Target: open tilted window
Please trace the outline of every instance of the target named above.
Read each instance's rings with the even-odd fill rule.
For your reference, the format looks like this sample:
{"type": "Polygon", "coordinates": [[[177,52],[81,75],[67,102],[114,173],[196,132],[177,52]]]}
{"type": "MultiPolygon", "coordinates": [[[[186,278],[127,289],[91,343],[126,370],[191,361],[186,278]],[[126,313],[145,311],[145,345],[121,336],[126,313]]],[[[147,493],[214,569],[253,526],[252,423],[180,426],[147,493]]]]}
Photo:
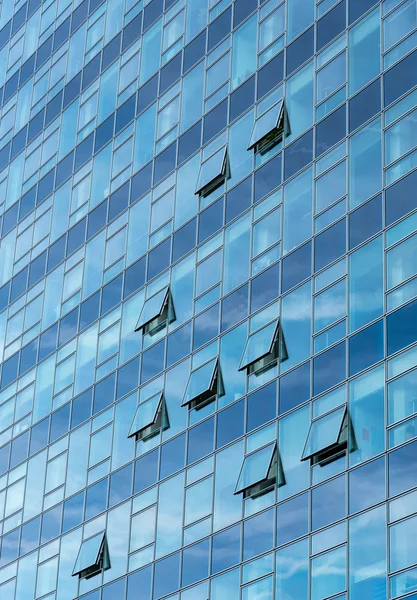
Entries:
{"type": "Polygon", "coordinates": [[[105,532],[104,531],[83,541],[81,544],[75,564],[73,569],[72,576],[78,575],[80,579],[88,579],[110,568],[110,562],[108,549],[105,532]]]}
{"type": "Polygon", "coordinates": [[[252,147],[256,152],[264,153],[281,140],[284,132],[285,120],[286,119],[284,101],[281,100],[256,119],[254,124],[252,130],[247,149],[251,151],[252,147]]]}
{"type": "Polygon", "coordinates": [[[288,358],[285,342],[281,329],[279,320],[270,323],[252,334],[248,337],[238,370],[242,370],[247,369],[248,374],[254,373],[258,375],[277,364],[278,360],[282,362],[288,358]]]}
{"type": "Polygon", "coordinates": [[[161,391],[151,397],[138,405],[127,437],[135,437],[137,442],[139,440],[145,441],[158,434],[169,427],[169,423],[167,413],[163,392],[161,391]]]}
{"type": "Polygon", "coordinates": [[[151,335],[155,334],[168,324],[175,320],[175,312],[169,286],[167,286],[146,300],[143,306],[136,326],[135,331],[143,330],[144,334],[148,333],[151,335]]]}
{"type": "Polygon", "coordinates": [[[348,410],[346,406],[343,406],[325,415],[318,418],[311,422],[301,460],[305,460],[310,459],[312,465],[317,464],[323,466],[337,459],[345,453],[347,449],[354,450],[356,447],[355,437],[348,410]]]}
{"type": "Polygon", "coordinates": [[[275,485],[281,486],[285,484],[284,476],[278,451],[276,442],[274,442],[252,453],[245,456],[237,482],[235,489],[234,494],[243,493],[244,498],[250,497],[254,498],[266,493],[275,487],[275,485]]]}
{"type": "Polygon", "coordinates": [[[226,145],[203,162],[201,163],[195,193],[201,196],[206,196],[219,186],[230,176],[229,169],[229,164],[226,145]]]}
{"type": "Polygon", "coordinates": [[[223,382],[218,358],[215,358],[191,372],[182,402],[182,406],[188,405],[190,409],[194,408],[198,409],[224,394],[223,382]]]}

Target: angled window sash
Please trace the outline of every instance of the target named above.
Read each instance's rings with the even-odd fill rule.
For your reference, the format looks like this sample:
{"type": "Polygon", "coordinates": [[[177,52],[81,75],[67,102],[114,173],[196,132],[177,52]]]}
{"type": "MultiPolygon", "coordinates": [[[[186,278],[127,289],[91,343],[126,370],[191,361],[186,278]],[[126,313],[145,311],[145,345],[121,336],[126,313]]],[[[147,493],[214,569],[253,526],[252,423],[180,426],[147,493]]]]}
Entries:
{"type": "Polygon", "coordinates": [[[190,409],[194,408],[199,409],[216,398],[224,394],[223,382],[218,357],[204,364],[191,372],[186,388],[182,402],[182,406],[188,405],[190,409]]]}
{"type": "Polygon", "coordinates": [[[195,194],[200,194],[200,196],[206,196],[219,186],[230,176],[229,171],[229,164],[226,145],[224,146],[201,164],[196,187],[195,194]]]}
{"type": "Polygon", "coordinates": [[[110,568],[110,561],[105,531],[87,539],[82,542],[73,569],[72,576],[78,575],[80,579],[88,579],[96,575],[101,572],[110,568]]]}
{"type": "Polygon", "coordinates": [[[158,434],[169,427],[169,424],[163,392],[161,391],[151,397],[145,401],[138,405],[127,437],[135,437],[137,442],[139,440],[145,441],[158,434]]]}
{"type": "Polygon", "coordinates": [[[282,99],[263,114],[256,119],[252,129],[251,135],[248,143],[247,150],[251,150],[252,148],[257,152],[263,153],[270,149],[272,145],[274,145],[282,139],[285,123],[285,109],[284,100],[282,99]]]}
{"type": "Polygon", "coordinates": [[[249,335],[241,358],[238,370],[242,370],[247,369],[248,374],[254,373],[258,375],[277,364],[278,359],[282,362],[288,358],[287,351],[284,338],[282,333],[279,319],[270,323],[256,332],[249,335]]]}
{"type": "Polygon", "coordinates": [[[343,406],[311,422],[306,442],[301,459],[302,461],[310,459],[312,465],[319,464],[323,466],[335,460],[345,453],[349,446],[350,452],[356,448],[356,443],[349,413],[346,406],[343,406]]]}
{"type": "Polygon", "coordinates": [[[143,306],[136,326],[135,331],[143,330],[144,334],[148,333],[152,335],[158,332],[167,324],[175,320],[175,312],[169,286],[167,286],[146,300],[143,306]]]}
{"type": "Polygon", "coordinates": [[[234,494],[243,493],[244,498],[254,498],[270,491],[277,483],[279,487],[285,484],[285,480],[279,455],[276,442],[274,442],[244,457],[242,465],[235,489],[234,494]]]}

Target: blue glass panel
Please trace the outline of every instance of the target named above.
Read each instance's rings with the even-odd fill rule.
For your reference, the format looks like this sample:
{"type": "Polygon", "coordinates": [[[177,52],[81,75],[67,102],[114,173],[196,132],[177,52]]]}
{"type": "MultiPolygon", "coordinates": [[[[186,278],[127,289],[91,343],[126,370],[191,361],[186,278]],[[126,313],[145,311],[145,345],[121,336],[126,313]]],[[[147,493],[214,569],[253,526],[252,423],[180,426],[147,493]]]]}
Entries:
{"type": "Polygon", "coordinates": [[[242,370],[271,352],[274,341],[275,340],[278,326],[278,322],[275,321],[253,334],[249,336],[240,362],[238,370],[242,370]]]}
{"type": "Polygon", "coordinates": [[[182,406],[189,404],[193,400],[205,392],[212,391],[216,374],[219,359],[215,358],[192,372],[188,381],[187,387],[182,402],[182,406]]]}
{"type": "Polygon", "coordinates": [[[239,476],[235,487],[234,494],[241,492],[254,485],[267,479],[268,474],[276,448],[276,444],[275,442],[249,455],[245,456],[239,476]]]}
{"type": "Polygon", "coordinates": [[[202,191],[209,184],[219,177],[225,174],[227,155],[226,147],[223,147],[207,160],[201,164],[195,191],[196,194],[202,191]]]}
{"type": "Polygon", "coordinates": [[[156,294],[146,300],[142,308],[135,330],[137,331],[156,318],[161,315],[167,300],[167,298],[169,291],[169,287],[165,287],[160,291],[156,294]]]}
{"type": "Polygon", "coordinates": [[[82,571],[98,564],[104,541],[104,532],[102,532],[88,539],[83,541],[80,547],[78,555],[74,565],[72,575],[76,575],[82,572],[82,571]]]}
{"type": "Polygon", "coordinates": [[[138,405],[127,437],[131,437],[138,433],[155,422],[158,412],[161,406],[162,398],[162,392],[159,392],[144,402],[138,405]]]}
{"type": "Polygon", "coordinates": [[[346,413],[346,409],[344,406],[316,420],[311,423],[304,450],[301,459],[304,460],[317,454],[328,448],[332,447],[337,443],[340,436],[344,419],[346,413]]]}

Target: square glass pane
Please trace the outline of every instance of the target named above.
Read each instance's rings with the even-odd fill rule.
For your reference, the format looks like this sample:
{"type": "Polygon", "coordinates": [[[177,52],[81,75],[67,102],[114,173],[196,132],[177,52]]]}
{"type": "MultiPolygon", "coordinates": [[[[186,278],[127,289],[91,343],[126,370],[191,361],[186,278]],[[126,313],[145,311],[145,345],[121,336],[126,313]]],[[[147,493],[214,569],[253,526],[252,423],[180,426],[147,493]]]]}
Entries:
{"type": "Polygon", "coordinates": [[[283,107],[284,107],[283,100],[281,100],[269,110],[257,119],[254,124],[247,149],[249,150],[255,146],[260,141],[275,129],[278,129],[283,123],[284,112],[283,107]]]}
{"type": "Polygon", "coordinates": [[[239,365],[239,371],[244,369],[250,365],[268,354],[272,351],[273,344],[275,340],[278,325],[278,321],[275,321],[249,336],[239,365]]]}
{"type": "Polygon", "coordinates": [[[275,451],[276,446],[276,442],[274,442],[249,455],[245,456],[239,476],[234,493],[235,494],[239,493],[252,486],[267,479],[275,451]]]}
{"type": "Polygon", "coordinates": [[[201,164],[196,188],[195,192],[196,194],[200,192],[209,184],[217,178],[225,174],[227,156],[226,153],[226,146],[224,146],[209,158],[201,164]]]}
{"type": "Polygon", "coordinates": [[[216,374],[217,366],[217,357],[195,370],[191,372],[182,403],[182,406],[186,405],[196,398],[205,393],[212,390],[216,374]]]}
{"type": "Polygon", "coordinates": [[[151,297],[145,301],[136,326],[135,330],[138,331],[154,319],[161,315],[163,311],[164,307],[166,303],[169,291],[169,287],[167,286],[151,297]]]}
{"type": "Polygon", "coordinates": [[[163,392],[161,391],[156,394],[144,402],[138,405],[129,432],[128,437],[131,437],[138,433],[149,426],[155,423],[159,409],[161,405],[163,392]]]}
{"type": "Polygon", "coordinates": [[[302,459],[303,460],[313,456],[334,445],[337,444],[341,431],[347,407],[343,406],[338,409],[316,420],[311,423],[305,447],[303,452],[302,459]]]}
{"type": "Polygon", "coordinates": [[[73,576],[78,574],[85,570],[98,564],[100,557],[100,552],[102,548],[104,539],[104,532],[102,532],[82,542],[80,548],[74,567],[72,574],[73,576]]]}

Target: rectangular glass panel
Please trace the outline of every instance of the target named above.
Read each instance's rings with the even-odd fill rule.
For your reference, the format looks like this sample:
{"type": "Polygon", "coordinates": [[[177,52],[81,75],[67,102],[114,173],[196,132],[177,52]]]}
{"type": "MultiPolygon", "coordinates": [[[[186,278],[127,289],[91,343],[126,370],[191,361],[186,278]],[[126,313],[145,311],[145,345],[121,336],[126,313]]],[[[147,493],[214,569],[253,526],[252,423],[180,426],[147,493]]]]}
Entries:
{"type": "Polygon", "coordinates": [[[159,392],[141,404],[137,407],[133,421],[129,431],[128,437],[130,437],[141,431],[154,423],[157,417],[158,410],[161,404],[162,398],[162,392],[159,392]]]}
{"type": "Polygon", "coordinates": [[[271,352],[277,328],[278,323],[274,321],[254,334],[250,335],[247,341],[243,355],[240,362],[238,371],[243,369],[271,352]]]}
{"type": "Polygon", "coordinates": [[[304,450],[302,456],[302,460],[304,460],[315,455],[337,443],[340,433],[346,409],[344,406],[335,411],[312,422],[310,428],[304,450]]]}
{"type": "Polygon", "coordinates": [[[213,383],[213,379],[215,375],[215,371],[217,366],[217,357],[197,369],[191,373],[184,396],[182,403],[183,406],[189,403],[203,393],[211,390],[213,383]]]}
{"type": "Polygon", "coordinates": [[[224,174],[225,161],[226,155],[226,147],[223,147],[201,164],[195,193],[199,193],[202,189],[218,177],[224,174]]]}
{"type": "Polygon", "coordinates": [[[261,140],[274,130],[279,127],[283,117],[283,100],[281,100],[267,112],[255,120],[248,146],[248,151],[252,148],[261,140]]]}
{"type": "Polygon", "coordinates": [[[146,300],[141,311],[138,322],[136,326],[136,330],[138,330],[157,317],[161,315],[167,296],[169,289],[170,288],[166,287],[150,298],[146,300]]]}
{"type": "Polygon", "coordinates": [[[82,542],[73,570],[72,575],[77,575],[82,571],[97,564],[104,537],[104,532],[102,532],[82,542]]]}
{"type": "Polygon", "coordinates": [[[266,479],[269,471],[275,450],[276,444],[274,441],[273,443],[249,455],[245,456],[241,470],[234,493],[236,494],[266,479]]]}

